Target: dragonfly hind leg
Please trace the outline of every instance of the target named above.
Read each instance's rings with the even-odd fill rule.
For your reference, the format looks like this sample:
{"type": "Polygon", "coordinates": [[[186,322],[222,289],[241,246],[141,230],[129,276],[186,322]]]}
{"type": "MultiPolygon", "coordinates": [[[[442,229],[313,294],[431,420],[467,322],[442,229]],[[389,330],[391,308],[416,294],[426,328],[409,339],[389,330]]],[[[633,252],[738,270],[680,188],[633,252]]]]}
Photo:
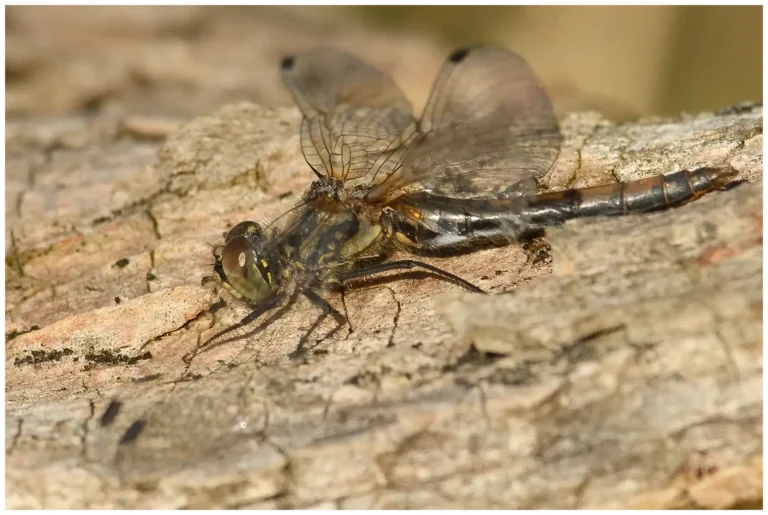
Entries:
{"type": "Polygon", "coordinates": [[[330,314],[334,319],[336,326],[323,336],[320,341],[329,339],[348,323],[347,317],[339,311],[314,291],[309,289],[306,289],[301,292],[310,302],[321,310],[320,314],[301,338],[296,349],[289,354],[289,357],[293,359],[300,357],[306,352],[306,344],[310,336],[325,319],[330,314]]]}
{"type": "Polygon", "coordinates": [[[472,292],[481,293],[485,293],[482,289],[456,275],[450,273],[432,265],[418,261],[409,259],[376,264],[345,272],[340,275],[340,281],[345,282],[357,279],[363,279],[384,272],[395,270],[419,270],[424,271],[439,279],[462,287],[472,292]]]}

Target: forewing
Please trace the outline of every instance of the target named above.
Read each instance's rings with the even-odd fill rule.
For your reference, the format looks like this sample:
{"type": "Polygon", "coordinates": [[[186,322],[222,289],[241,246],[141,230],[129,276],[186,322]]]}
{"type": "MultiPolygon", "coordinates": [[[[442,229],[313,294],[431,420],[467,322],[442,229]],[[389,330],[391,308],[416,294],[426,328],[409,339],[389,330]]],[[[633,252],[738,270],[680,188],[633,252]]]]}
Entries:
{"type": "Polygon", "coordinates": [[[360,178],[372,170],[385,170],[385,178],[403,156],[405,141],[417,132],[410,103],[390,77],[344,52],[328,48],[321,48],[312,51],[283,59],[281,66],[284,81],[303,115],[301,132],[302,150],[307,161],[318,175],[334,177],[346,181],[360,178]]]}
{"type": "Polygon", "coordinates": [[[418,191],[451,198],[507,198],[529,193],[536,189],[536,180],[546,174],[559,154],[561,138],[556,118],[547,95],[529,66],[521,57],[509,51],[488,47],[474,47],[455,51],[445,63],[436,81],[419,126],[420,134],[404,155],[401,167],[369,192],[369,199],[385,202],[403,194],[418,191]]]}

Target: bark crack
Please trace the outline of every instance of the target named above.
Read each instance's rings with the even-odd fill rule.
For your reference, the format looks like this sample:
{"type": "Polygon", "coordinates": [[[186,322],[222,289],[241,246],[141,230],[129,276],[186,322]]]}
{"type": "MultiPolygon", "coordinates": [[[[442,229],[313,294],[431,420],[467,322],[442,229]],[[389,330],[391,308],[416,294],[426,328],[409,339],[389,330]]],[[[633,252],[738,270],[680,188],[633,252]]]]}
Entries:
{"type": "Polygon", "coordinates": [[[396,309],[394,314],[392,318],[393,322],[391,333],[390,333],[386,347],[394,347],[395,344],[394,341],[395,334],[398,328],[398,324],[400,317],[402,306],[401,302],[398,300],[396,295],[393,289],[387,286],[384,287],[391,293],[392,298],[396,305],[396,309]]]}

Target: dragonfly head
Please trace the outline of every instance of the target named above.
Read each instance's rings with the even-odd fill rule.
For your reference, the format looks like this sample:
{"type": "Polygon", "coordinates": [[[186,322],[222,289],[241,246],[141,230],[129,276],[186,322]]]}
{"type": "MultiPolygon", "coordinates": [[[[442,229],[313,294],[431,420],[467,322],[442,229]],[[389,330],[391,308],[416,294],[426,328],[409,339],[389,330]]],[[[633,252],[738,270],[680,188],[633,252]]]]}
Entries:
{"type": "Polygon", "coordinates": [[[260,225],[254,222],[246,221],[238,224],[229,231],[225,238],[225,246],[215,252],[216,260],[215,269],[221,279],[228,284],[249,301],[258,302],[264,300],[272,293],[273,277],[269,262],[259,255],[262,241],[262,231],[260,225]]]}

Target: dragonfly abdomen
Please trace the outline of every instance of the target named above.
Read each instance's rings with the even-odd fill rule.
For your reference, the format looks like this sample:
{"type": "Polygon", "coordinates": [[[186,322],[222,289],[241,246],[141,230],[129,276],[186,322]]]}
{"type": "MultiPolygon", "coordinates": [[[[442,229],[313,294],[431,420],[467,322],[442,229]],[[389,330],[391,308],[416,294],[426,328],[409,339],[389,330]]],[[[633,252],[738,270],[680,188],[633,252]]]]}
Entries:
{"type": "Polygon", "coordinates": [[[730,168],[701,168],[693,171],[683,171],[627,182],[503,199],[452,199],[425,194],[410,195],[405,203],[410,207],[395,222],[395,229],[402,236],[398,239],[411,246],[434,249],[470,244],[477,241],[514,240],[575,218],[594,216],[611,216],[652,211],[675,206],[694,199],[712,190],[726,186],[734,179],[736,172],[730,168]]]}
{"type": "Polygon", "coordinates": [[[653,211],[676,206],[695,199],[711,190],[723,187],[732,181],[736,173],[732,168],[701,168],[691,171],[684,170],[665,175],[660,175],[633,181],[541,194],[530,197],[520,215],[536,229],[559,224],[569,219],[593,216],[610,216],[653,211]]]}
{"type": "Polygon", "coordinates": [[[512,240],[523,231],[524,227],[518,214],[523,208],[523,199],[519,198],[497,200],[493,199],[455,199],[427,194],[412,194],[402,204],[408,207],[394,219],[394,228],[399,240],[410,246],[425,249],[438,249],[462,246],[480,241],[512,240]]]}

